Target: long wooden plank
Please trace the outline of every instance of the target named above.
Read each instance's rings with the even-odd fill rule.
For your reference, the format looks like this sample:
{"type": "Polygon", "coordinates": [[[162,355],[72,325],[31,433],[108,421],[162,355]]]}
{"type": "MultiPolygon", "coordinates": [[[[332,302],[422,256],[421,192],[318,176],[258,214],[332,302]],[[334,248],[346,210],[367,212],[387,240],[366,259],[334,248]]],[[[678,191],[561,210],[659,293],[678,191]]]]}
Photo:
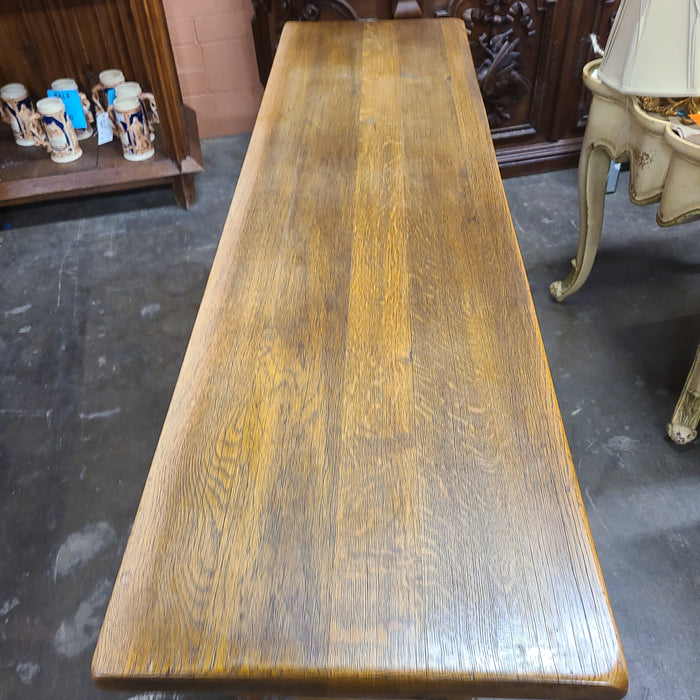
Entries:
{"type": "Polygon", "coordinates": [[[507,697],[620,698],[626,690],[626,669],[572,465],[517,244],[501,185],[462,23],[454,19],[365,23],[287,24],[209,281],[93,659],[93,676],[99,685],[112,688],[227,688],[238,692],[415,697],[487,695],[507,697]]]}

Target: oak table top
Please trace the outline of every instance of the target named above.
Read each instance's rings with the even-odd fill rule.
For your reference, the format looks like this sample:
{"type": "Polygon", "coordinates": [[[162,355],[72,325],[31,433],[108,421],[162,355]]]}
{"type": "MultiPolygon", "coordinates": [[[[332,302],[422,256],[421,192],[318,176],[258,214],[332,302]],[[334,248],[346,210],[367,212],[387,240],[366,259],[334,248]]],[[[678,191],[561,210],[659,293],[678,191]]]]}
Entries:
{"type": "Polygon", "coordinates": [[[226,688],[233,692],[436,698],[475,695],[544,698],[620,698],[627,688],[626,668],[563,429],[530,294],[494,156],[463,21],[431,20],[287,24],[93,659],[93,677],[100,686],[113,689],[226,688]]]}

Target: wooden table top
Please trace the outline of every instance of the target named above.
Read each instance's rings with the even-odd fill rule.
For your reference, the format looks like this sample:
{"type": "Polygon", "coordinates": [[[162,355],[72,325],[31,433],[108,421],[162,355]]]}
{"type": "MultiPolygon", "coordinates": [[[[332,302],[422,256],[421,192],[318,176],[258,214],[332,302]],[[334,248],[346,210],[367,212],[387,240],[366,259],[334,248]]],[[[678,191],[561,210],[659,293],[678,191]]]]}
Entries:
{"type": "Polygon", "coordinates": [[[222,687],[242,692],[413,697],[481,695],[578,698],[620,698],[626,690],[626,668],[574,473],[529,290],[496,164],[462,21],[455,20],[286,24],[269,84],[94,656],[92,673],[99,686],[118,689],[222,687]]]}

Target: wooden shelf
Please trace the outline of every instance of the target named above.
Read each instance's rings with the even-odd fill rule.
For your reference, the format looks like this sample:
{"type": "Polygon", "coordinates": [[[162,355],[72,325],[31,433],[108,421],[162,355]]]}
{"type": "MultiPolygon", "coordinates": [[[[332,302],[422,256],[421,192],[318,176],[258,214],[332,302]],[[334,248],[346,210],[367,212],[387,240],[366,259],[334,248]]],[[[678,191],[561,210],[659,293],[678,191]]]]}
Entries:
{"type": "MultiPolygon", "coordinates": [[[[82,157],[73,163],[59,164],[53,162],[43,147],[23,147],[16,144],[9,129],[4,129],[0,137],[0,206],[23,203],[52,198],[61,198],[172,182],[183,175],[194,175],[202,170],[200,150],[179,164],[168,155],[161,130],[157,125],[154,144],[156,152],[152,159],[141,162],[129,162],[123,158],[121,146],[117,138],[109,143],[98,146],[96,136],[80,142],[83,153],[82,157]]],[[[188,131],[196,130],[196,122],[193,111],[186,107],[188,131]]]]}
{"type": "Polygon", "coordinates": [[[156,154],[152,159],[139,163],[128,162],[122,156],[118,141],[98,147],[96,137],[81,142],[83,157],[71,164],[54,164],[43,148],[19,147],[12,140],[10,128],[0,124],[0,206],[168,183],[173,185],[178,203],[186,207],[195,201],[194,175],[202,170],[202,159],[195,113],[183,105],[162,0],[3,0],[0,10],[0,84],[22,82],[35,100],[44,95],[52,80],[61,77],[73,77],[87,94],[97,82],[99,72],[107,68],[121,68],[128,80],[135,80],[156,97],[161,124],[155,140],[156,154]]]}

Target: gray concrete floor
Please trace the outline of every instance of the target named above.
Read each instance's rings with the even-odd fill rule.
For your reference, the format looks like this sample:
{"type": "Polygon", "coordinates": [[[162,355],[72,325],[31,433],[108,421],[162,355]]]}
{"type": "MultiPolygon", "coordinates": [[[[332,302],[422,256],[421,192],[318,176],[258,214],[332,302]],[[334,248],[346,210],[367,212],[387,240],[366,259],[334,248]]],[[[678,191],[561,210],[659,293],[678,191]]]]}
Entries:
{"type": "MultiPolygon", "coordinates": [[[[205,141],[205,171],[198,179],[199,203],[187,213],[176,207],[169,188],[0,210],[0,698],[127,698],[93,688],[89,673],[91,655],[221,231],[247,143],[245,136],[205,141]]],[[[697,681],[700,644],[700,445],[678,448],[665,438],[665,429],[700,337],[700,223],[666,229],[655,226],[655,207],[637,208],[628,202],[624,174],[617,193],[609,196],[599,259],[585,288],[561,305],[548,298],[548,283],[565,275],[577,241],[576,172],[567,171],[508,180],[505,184],[536,307],[570,445],[629,666],[631,700],[689,700],[700,697],[697,681]]]]}

